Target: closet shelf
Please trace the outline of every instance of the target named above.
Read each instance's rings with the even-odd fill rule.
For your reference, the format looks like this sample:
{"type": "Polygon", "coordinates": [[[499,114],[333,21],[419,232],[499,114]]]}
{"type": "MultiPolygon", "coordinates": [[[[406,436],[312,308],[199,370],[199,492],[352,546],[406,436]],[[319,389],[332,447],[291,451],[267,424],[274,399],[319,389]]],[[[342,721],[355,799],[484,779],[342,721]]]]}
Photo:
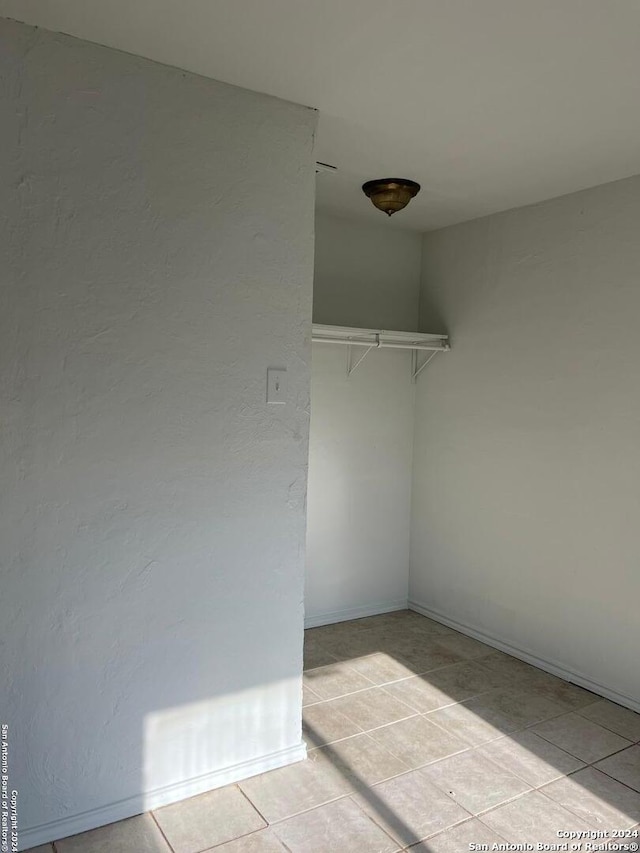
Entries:
{"type": "Polygon", "coordinates": [[[347,374],[351,375],[372,349],[390,348],[410,350],[412,354],[412,365],[411,374],[414,381],[430,360],[439,352],[449,351],[450,347],[448,335],[369,329],[313,324],[312,331],[312,341],[318,343],[342,344],[348,346],[347,374]],[[361,356],[352,363],[352,348],[356,346],[366,348],[361,356]],[[422,364],[418,365],[418,354],[422,350],[430,353],[422,364]]]}

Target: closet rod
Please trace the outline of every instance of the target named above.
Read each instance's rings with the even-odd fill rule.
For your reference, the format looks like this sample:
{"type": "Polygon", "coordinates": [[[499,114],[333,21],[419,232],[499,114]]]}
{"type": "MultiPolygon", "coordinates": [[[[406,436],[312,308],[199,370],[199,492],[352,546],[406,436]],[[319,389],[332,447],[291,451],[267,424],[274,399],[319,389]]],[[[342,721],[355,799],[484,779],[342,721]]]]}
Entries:
{"type": "Polygon", "coordinates": [[[352,346],[359,346],[379,348],[387,348],[434,351],[442,351],[450,349],[448,343],[444,340],[439,340],[431,342],[388,342],[380,339],[374,340],[351,339],[338,337],[332,338],[325,336],[320,336],[312,335],[312,342],[318,342],[331,343],[352,346]]]}

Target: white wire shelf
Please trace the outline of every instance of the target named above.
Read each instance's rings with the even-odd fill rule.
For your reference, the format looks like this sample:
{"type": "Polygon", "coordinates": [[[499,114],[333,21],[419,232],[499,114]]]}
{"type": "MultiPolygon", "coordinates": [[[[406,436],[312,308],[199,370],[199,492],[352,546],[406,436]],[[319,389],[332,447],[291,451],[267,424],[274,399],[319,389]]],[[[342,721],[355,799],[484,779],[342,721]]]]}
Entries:
{"type": "Polygon", "coordinates": [[[347,365],[347,374],[351,375],[372,349],[388,348],[410,350],[412,354],[412,365],[411,374],[414,381],[431,359],[439,352],[444,352],[450,349],[448,335],[369,329],[313,324],[312,331],[312,341],[316,343],[340,344],[348,346],[347,365]],[[352,354],[352,347],[365,347],[364,353],[353,363],[352,354]],[[424,362],[419,365],[418,356],[419,351],[427,351],[429,354],[424,362]]]}

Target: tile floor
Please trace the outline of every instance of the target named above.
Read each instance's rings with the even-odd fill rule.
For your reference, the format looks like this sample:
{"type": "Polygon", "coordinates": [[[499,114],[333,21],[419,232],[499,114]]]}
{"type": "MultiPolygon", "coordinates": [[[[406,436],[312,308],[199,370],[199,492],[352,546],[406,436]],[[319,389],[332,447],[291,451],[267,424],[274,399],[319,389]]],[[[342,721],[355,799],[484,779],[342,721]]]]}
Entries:
{"type": "Polygon", "coordinates": [[[309,759],[135,818],[37,848],[29,853],[190,853],[213,850],[219,853],[386,853],[408,849],[413,853],[466,853],[470,844],[559,842],[558,831],[640,830],[640,716],[414,613],[404,611],[306,631],[303,730],[309,749],[309,759]]]}

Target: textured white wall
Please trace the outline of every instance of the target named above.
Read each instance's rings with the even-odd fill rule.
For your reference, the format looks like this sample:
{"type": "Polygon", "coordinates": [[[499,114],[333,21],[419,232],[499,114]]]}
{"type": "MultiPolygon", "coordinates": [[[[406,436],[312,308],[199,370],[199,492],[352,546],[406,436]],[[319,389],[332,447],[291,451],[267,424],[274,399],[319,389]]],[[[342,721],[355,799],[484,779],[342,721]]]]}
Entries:
{"type": "Polygon", "coordinates": [[[638,668],[640,584],[638,530],[640,514],[640,336],[637,329],[640,316],[640,178],[634,178],[428,234],[424,239],[422,326],[429,326],[434,312],[445,317],[452,340],[452,352],[434,360],[417,391],[410,597],[444,615],[589,680],[623,701],[640,707],[640,672],[638,668]]]}
{"type": "MultiPolygon", "coordinates": [[[[348,220],[318,212],[316,219],[316,240],[313,307],[313,321],[322,324],[415,331],[417,327],[420,285],[421,239],[420,234],[400,230],[392,225],[382,213],[380,224],[348,220]]],[[[331,175],[321,175],[317,180],[330,181],[331,175]]],[[[363,206],[371,203],[362,195],[363,206]]]]}
{"type": "Polygon", "coordinates": [[[106,822],[302,755],[300,740],[300,689],[313,245],[313,134],[316,115],[312,111],[73,39],[1,21],[0,54],[6,87],[2,100],[1,205],[2,240],[9,262],[3,275],[0,317],[2,436],[0,535],[2,568],[1,612],[3,719],[10,727],[13,787],[18,787],[24,846],[106,822]],[[287,406],[265,405],[266,368],[286,366],[291,390],[287,406]]]}
{"type": "Polygon", "coordinates": [[[410,354],[391,350],[372,352],[349,378],[345,373],[346,346],[314,343],[312,365],[312,393],[308,501],[307,564],[305,606],[307,625],[322,624],[407,606],[414,397],[414,386],[410,378],[410,354]]]}
{"type": "MultiPolygon", "coordinates": [[[[307,624],[319,624],[407,605],[414,387],[410,380],[410,353],[387,350],[370,353],[349,379],[346,375],[346,346],[318,344],[313,346],[308,508],[307,567],[305,606],[307,624]]],[[[391,229],[387,222],[373,226],[320,214],[317,218],[314,291],[314,318],[315,322],[393,329],[416,329],[420,279],[421,236],[391,229]]]]}

